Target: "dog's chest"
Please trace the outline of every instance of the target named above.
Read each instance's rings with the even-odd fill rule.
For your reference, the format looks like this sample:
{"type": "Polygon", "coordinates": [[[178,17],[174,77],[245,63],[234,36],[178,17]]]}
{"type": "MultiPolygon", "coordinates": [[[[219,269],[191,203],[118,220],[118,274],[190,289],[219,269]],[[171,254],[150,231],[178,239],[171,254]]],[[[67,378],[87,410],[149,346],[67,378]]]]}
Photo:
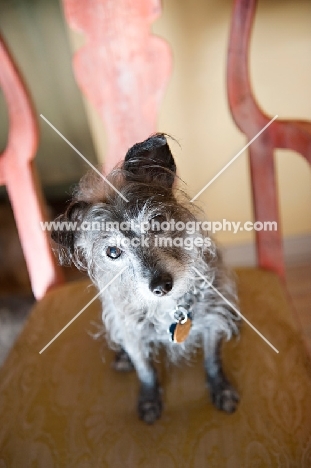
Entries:
{"type": "Polygon", "coordinates": [[[146,313],[145,318],[142,318],[138,326],[146,341],[161,342],[167,345],[176,343],[177,336],[182,337],[182,341],[187,340],[187,341],[198,332],[198,321],[193,318],[196,312],[195,305],[187,310],[183,309],[184,313],[184,319],[181,324],[177,319],[178,315],[178,301],[171,299],[173,300],[162,301],[156,309],[150,313],[146,313]]]}
{"type": "Polygon", "coordinates": [[[192,295],[187,292],[187,302],[183,295],[183,300],[170,297],[163,298],[159,301],[147,302],[142,306],[137,304],[137,297],[127,296],[126,301],[122,301],[114,295],[109,295],[109,299],[104,308],[105,314],[102,315],[108,331],[114,336],[119,336],[121,341],[123,334],[145,343],[161,343],[167,346],[179,347],[180,345],[174,342],[172,334],[172,326],[177,323],[176,316],[176,310],[180,304],[188,307],[191,319],[190,327],[185,337],[185,345],[191,344],[202,332],[202,323],[204,320],[201,300],[192,295]]]}

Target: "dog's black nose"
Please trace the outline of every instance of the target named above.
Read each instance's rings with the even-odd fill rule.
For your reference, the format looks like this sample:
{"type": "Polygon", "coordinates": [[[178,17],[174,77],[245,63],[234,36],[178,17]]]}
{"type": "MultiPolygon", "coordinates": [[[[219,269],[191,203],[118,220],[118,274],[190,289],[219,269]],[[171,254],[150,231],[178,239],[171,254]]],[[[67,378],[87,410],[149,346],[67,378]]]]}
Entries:
{"type": "Polygon", "coordinates": [[[159,275],[153,278],[150,283],[150,288],[153,293],[157,296],[160,297],[165,295],[169,292],[170,292],[173,286],[173,280],[170,274],[166,273],[166,274],[159,275]]]}

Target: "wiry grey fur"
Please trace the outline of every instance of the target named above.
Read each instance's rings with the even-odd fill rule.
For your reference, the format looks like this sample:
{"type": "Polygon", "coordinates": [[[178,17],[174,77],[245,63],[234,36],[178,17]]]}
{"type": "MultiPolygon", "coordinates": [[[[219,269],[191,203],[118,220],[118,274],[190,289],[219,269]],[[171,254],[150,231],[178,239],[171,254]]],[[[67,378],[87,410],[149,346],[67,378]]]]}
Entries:
{"type": "MultiPolygon", "coordinates": [[[[153,353],[164,345],[168,359],[174,362],[182,358],[188,359],[197,348],[203,346],[205,353],[205,364],[212,400],[218,408],[230,412],[235,410],[239,397],[223,374],[220,356],[220,346],[223,338],[228,339],[238,333],[239,317],[229,305],[193,270],[193,266],[235,306],[237,302],[235,284],[224,267],[214,243],[207,247],[194,247],[190,251],[180,247],[158,247],[154,245],[155,235],[175,237],[190,236],[186,232],[142,232],[138,228],[133,231],[85,231],[65,232],[55,231],[51,237],[62,246],[59,251],[62,260],[72,262],[80,269],[85,269],[96,286],[100,291],[126,265],[126,270],[101,294],[103,309],[102,317],[110,344],[120,350],[116,362],[116,368],[123,370],[134,366],[141,382],[141,389],[138,407],[140,417],[148,423],[154,422],[161,414],[161,397],[155,371],[151,363],[153,353]],[[185,302],[191,305],[192,327],[187,339],[182,344],[174,343],[168,330],[173,321],[173,313],[177,305],[185,302]],[[114,247],[115,236],[139,239],[143,236],[149,239],[149,247],[140,246],[124,248],[118,258],[112,259],[107,254],[108,247],[114,247]],[[172,278],[172,289],[160,297],[156,296],[152,284],[157,284],[167,277],[172,278]]],[[[136,220],[137,225],[155,218],[163,220],[175,219],[185,222],[198,220],[197,210],[174,184],[176,167],[164,134],[158,134],[134,146],[129,150],[121,167],[114,170],[108,177],[110,181],[126,198],[126,202],[99,177],[87,175],[81,182],[72,202],[61,219],[62,221],[117,222],[136,220]]],[[[190,235],[204,238],[202,230],[190,235]]]]}

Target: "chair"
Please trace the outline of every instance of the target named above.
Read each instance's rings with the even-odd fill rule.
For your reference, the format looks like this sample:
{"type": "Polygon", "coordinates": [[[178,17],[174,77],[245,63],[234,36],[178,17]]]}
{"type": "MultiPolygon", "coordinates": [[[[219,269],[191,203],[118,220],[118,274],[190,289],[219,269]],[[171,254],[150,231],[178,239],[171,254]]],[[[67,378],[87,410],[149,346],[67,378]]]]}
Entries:
{"type": "MultiPolygon", "coordinates": [[[[249,148],[249,155],[253,197],[254,213],[256,220],[261,222],[279,220],[277,194],[273,155],[273,151],[278,148],[291,149],[297,151],[311,164],[311,121],[283,120],[278,119],[273,122],[252,144],[249,148]]],[[[250,37],[256,6],[257,0],[250,0],[244,3],[238,0],[234,1],[234,11],[228,50],[227,81],[228,99],[231,112],[236,124],[249,140],[261,130],[273,118],[264,114],[257,103],[251,88],[249,77],[248,52],[250,37]]],[[[282,278],[284,277],[284,260],[282,250],[281,230],[272,232],[256,231],[257,241],[258,266],[274,271],[282,278]]]]}
{"type": "Polygon", "coordinates": [[[19,234],[30,277],[32,288],[36,299],[41,299],[50,288],[63,282],[63,275],[55,260],[50,248],[47,234],[36,227],[40,227],[40,221],[46,217],[44,203],[36,173],[32,160],[36,152],[38,141],[38,130],[31,102],[24,84],[8,51],[0,36],[0,85],[3,91],[7,104],[10,125],[7,145],[0,158],[0,185],[5,183],[12,206],[19,234]]]}
{"type": "MultiPolygon", "coordinates": [[[[23,331],[0,372],[0,465],[14,467],[30,466],[55,467],[218,467],[309,467],[311,460],[311,380],[310,365],[282,279],[283,268],[281,250],[278,240],[257,236],[260,268],[238,269],[237,274],[242,313],[280,350],[277,355],[245,324],[239,341],[228,343],[224,349],[224,363],[227,373],[241,393],[241,403],[235,414],[229,416],[216,410],[208,400],[200,354],[192,366],[167,367],[162,363],[157,365],[164,392],[165,412],[154,426],[146,426],[137,419],[135,408],[138,384],[135,374],[119,375],[111,369],[113,354],[101,340],[94,340],[88,333],[91,321],[99,319],[100,305],[95,301],[43,354],[38,353],[55,334],[94,297],[95,291],[87,281],[52,287],[35,306],[23,331]],[[276,258],[271,253],[271,245],[278,248],[276,258]]],[[[236,0],[233,11],[228,64],[228,84],[230,107],[238,124],[250,139],[265,123],[258,120],[259,110],[247,107],[253,96],[249,85],[246,105],[239,93],[239,81],[247,78],[247,48],[255,6],[253,1],[236,0]],[[256,122],[247,127],[245,120],[256,122]]],[[[82,0],[64,0],[65,14],[70,24],[87,31],[102,21],[110,2],[94,0],[82,8],[82,0]]],[[[251,153],[253,163],[252,178],[254,182],[255,216],[262,220],[275,219],[276,211],[263,212],[258,197],[262,168],[257,159],[264,158],[266,140],[259,140],[251,153]]],[[[80,85],[91,92],[83,68],[89,73],[92,61],[87,54],[95,54],[100,46],[93,31],[87,47],[75,61],[75,69],[80,85]]],[[[122,16],[127,17],[125,8],[137,8],[140,23],[145,25],[142,47],[148,47],[148,39],[155,48],[155,41],[147,35],[147,26],[154,17],[155,1],[141,2],[141,7],[134,0],[124,2],[122,16]]],[[[274,126],[269,139],[269,188],[273,183],[272,148],[285,140],[274,139],[278,127],[274,126]]],[[[293,128],[306,129],[296,140],[307,139],[307,124],[290,123],[283,125],[285,131],[293,128]]],[[[117,126],[110,129],[112,143],[126,115],[117,120],[117,103],[113,103],[117,126]]],[[[150,121],[155,122],[155,101],[147,108],[152,114],[150,121]]],[[[124,136],[123,145],[131,145],[130,136],[124,136]]],[[[103,106],[102,95],[96,98],[98,106],[103,106]]],[[[167,59],[167,48],[162,44],[160,48],[167,59]]],[[[167,76],[167,63],[160,82],[167,76]]],[[[98,79],[92,71],[92,81],[98,79]]],[[[159,96],[156,87],[151,91],[159,96]]],[[[149,122],[145,129],[150,132],[149,122]]]]}

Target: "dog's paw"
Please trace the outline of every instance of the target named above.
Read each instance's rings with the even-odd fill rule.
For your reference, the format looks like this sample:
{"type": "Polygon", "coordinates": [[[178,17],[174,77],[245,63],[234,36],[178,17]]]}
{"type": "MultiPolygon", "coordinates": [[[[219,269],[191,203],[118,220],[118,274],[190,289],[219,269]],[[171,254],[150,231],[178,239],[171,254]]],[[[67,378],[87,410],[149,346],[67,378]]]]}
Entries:
{"type": "Polygon", "coordinates": [[[138,412],[139,418],[148,424],[153,424],[156,420],[160,418],[162,410],[161,390],[158,386],[151,388],[147,388],[142,385],[139,397],[138,406],[138,412]]]}
{"type": "Polygon", "coordinates": [[[209,385],[211,398],[213,403],[216,408],[225,412],[229,413],[233,413],[237,408],[239,401],[239,396],[236,390],[235,390],[227,381],[223,380],[217,383],[213,383],[213,385],[209,385]]]}
{"type": "Polygon", "coordinates": [[[122,350],[118,352],[117,351],[114,362],[113,361],[112,366],[116,371],[123,372],[127,372],[131,371],[135,368],[134,367],[127,353],[123,350],[122,350]]]}

